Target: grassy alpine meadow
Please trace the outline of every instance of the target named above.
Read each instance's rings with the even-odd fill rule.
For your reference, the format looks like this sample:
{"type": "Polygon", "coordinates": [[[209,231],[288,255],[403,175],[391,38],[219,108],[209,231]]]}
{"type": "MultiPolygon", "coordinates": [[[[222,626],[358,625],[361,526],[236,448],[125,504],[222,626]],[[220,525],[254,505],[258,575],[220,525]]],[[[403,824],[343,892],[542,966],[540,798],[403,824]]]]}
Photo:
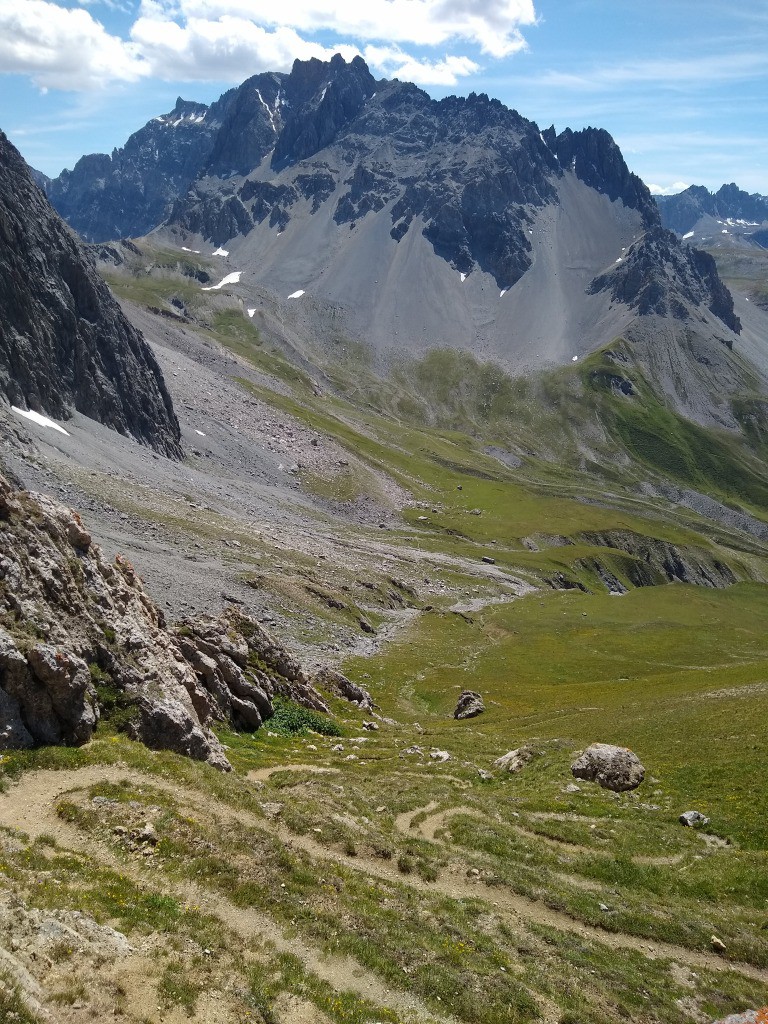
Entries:
{"type": "MultiPolygon", "coordinates": [[[[499,754],[528,742],[561,740],[574,748],[597,740],[631,747],[681,811],[695,805],[713,819],[712,824],[742,846],[761,850],[766,844],[767,795],[758,783],[768,750],[764,726],[768,712],[768,639],[763,628],[768,610],[768,587],[744,583],[720,591],[675,584],[631,590],[625,595],[541,592],[504,605],[491,605],[467,618],[449,614],[424,615],[410,626],[407,634],[373,659],[349,661],[345,667],[354,679],[363,673],[389,713],[416,715],[438,742],[454,745],[463,757],[499,754]],[[480,719],[455,723],[450,716],[461,688],[481,691],[488,709],[480,719]]],[[[525,789],[525,772],[508,785],[525,789]]]]}

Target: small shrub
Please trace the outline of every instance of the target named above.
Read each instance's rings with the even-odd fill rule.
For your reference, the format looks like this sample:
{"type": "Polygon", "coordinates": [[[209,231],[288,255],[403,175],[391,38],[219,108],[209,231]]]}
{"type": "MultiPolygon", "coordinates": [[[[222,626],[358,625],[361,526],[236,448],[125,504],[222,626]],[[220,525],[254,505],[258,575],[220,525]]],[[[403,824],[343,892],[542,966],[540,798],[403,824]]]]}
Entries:
{"type": "Polygon", "coordinates": [[[318,712],[303,707],[288,699],[277,697],[273,701],[274,713],[269,720],[269,730],[281,735],[300,735],[312,731],[327,736],[339,736],[343,734],[336,721],[318,712]]]}
{"type": "Polygon", "coordinates": [[[101,672],[97,665],[90,665],[91,675],[96,689],[97,699],[103,719],[114,729],[118,731],[124,730],[138,715],[137,699],[114,687],[110,675],[101,672]],[[99,673],[99,678],[94,678],[94,669],[99,673]]]}
{"type": "Polygon", "coordinates": [[[89,670],[92,682],[96,685],[111,682],[111,676],[103,670],[100,667],[96,662],[89,663],[89,670]]]}
{"type": "Polygon", "coordinates": [[[100,622],[99,625],[107,642],[111,644],[115,643],[116,639],[116,633],[113,627],[104,622],[100,622]]]}
{"type": "Polygon", "coordinates": [[[406,854],[402,854],[398,857],[397,866],[401,873],[406,874],[412,873],[414,869],[414,862],[412,858],[406,854]]]}
{"type": "Polygon", "coordinates": [[[438,869],[432,864],[423,860],[419,860],[416,865],[417,872],[424,881],[433,882],[437,880],[438,876],[438,869]]]}
{"type": "Polygon", "coordinates": [[[178,964],[169,964],[165,970],[158,986],[158,995],[166,1005],[180,1005],[190,1014],[194,1014],[200,989],[196,984],[192,983],[178,964]]]}

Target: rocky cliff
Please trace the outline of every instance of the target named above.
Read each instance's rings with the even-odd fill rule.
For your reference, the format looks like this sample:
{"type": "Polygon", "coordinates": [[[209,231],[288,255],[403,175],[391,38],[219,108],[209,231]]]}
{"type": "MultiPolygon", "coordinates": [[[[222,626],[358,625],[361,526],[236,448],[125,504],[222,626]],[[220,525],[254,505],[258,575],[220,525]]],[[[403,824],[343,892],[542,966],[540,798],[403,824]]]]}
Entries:
{"type": "Polygon", "coordinates": [[[0,132],[0,392],[13,404],[66,419],[73,408],[172,457],[181,457],[179,428],[169,395],[155,358],[141,335],[128,322],[91,261],[33,181],[25,163],[6,137],[0,132]]]}
{"type": "MultiPolygon", "coordinates": [[[[101,718],[155,749],[168,749],[228,770],[226,754],[210,728],[216,722],[254,731],[273,714],[272,699],[279,694],[320,712],[329,709],[298,661],[250,616],[233,609],[217,618],[190,620],[170,629],[128,561],[119,556],[113,564],[106,561],[77,514],[47,496],[21,491],[0,475],[0,750],[45,744],[80,744],[89,740],[101,718]]],[[[370,698],[363,690],[351,687],[352,696],[370,698]]]]}
{"type": "Polygon", "coordinates": [[[92,154],[83,156],[72,170],[65,170],[56,178],[47,180],[43,185],[51,203],[64,219],[87,241],[96,242],[143,235],[163,220],[177,197],[198,174],[210,154],[221,120],[221,105],[226,106],[226,93],[224,103],[214,108],[179,98],[171,112],[154,118],[128,139],[125,145],[109,154],[92,154]]]}

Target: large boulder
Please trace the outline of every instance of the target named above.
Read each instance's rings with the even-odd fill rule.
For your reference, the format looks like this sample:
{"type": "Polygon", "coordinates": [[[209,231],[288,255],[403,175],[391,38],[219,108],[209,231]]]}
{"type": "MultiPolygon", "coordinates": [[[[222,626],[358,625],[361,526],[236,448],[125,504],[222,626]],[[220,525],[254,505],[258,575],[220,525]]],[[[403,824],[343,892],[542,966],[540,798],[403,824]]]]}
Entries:
{"type": "Polygon", "coordinates": [[[329,667],[321,667],[312,678],[312,685],[336,697],[340,697],[358,705],[365,710],[370,711],[374,708],[374,703],[370,693],[364,688],[353,682],[340,672],[329,667]]]}
{"type": "Polygon", "coordinates": [[[485,712],[485,706],[480,694],[474,691],[468,690],[463,690],[458,700],[454,713],[454,718],[457,720],[469,719],[477,716],[485,712]]]}
{"type": "Polygon", "coordinates": [[[638,787],[645,777],[645,769],[637,756],[627,748],[601,743],[594,743],[583,752],[571,766],[571,771],[575,778],[597,782],[601,787],[617,792],[632,790],[638,787]]]}
{"type": "Polygon", "coordinates": [[[689,810],[681,814],[678,819],[681,824],[687,827],[692,827],[705,826],[709,823],[710,819],[699,811],[693,810],[689,810]]]}

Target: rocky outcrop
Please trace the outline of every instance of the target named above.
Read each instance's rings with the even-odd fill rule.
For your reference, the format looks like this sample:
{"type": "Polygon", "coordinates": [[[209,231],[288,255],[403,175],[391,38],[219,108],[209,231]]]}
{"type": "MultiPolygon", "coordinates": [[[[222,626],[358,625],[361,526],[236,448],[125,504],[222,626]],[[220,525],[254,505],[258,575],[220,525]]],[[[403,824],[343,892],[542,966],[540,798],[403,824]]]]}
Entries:
{"type": "Polygon", "coordinates": [[[172,750],[226,770],[230,765],[210,725],[223,721],[235,728],[256,729],[272,715],[272,698],[279,694],[320,712],[329,710],[298,661],[259,624],[242,611],[232,609],[215,618],[186,621],[171,630],[129,563],[119,555],[114,563],[107,562],[76,514],[48,497],[18,490],[0,475],[0,750],[45,744],[80,744],[89,740],[101,718],[153,748],[172,750]]]}
{"type": "Polygon", "coordinates": [[[485,706],[480,694],[474,691],[464,689],[461,693],[454,711],[454,717],[457,721],[476,717],[485,712],[485,706]]]}
{"type": "Polygon", "coordinates": [[[571,771],[574,777],[581,780],[597,782],[601,787],[617,792],[632,790],[638,787],[645,778],[645,770],[638,757],[627,748],[601,743],[594,743],[583,752],[571,765],[571,771]]]}
{"type": "Polygon", "coordinates": [[[179,426],[158,365],[143,337],[129,323],[90,260],[32,180],[28,168],[15,149],[0,132],[0,393],[15,405],[66,420],[73,408],[172,457],[181,457],[179,426]]]}
{"type": "Polygon", "coordinates": [[[680,320],[689,320],[697,307],[704,305],[734,333],[741,333],[741,322],[734,312],[733,298],[719,277],[714,259],[707,253],[682,245],[673,233],[656,226],[629,248],[621,263],[592,281],[589,289],[592,294],[609,290],[613,301],[624,303],[642,315],[670,316],[680,320]]]}
{"type": "Polygon", "coordinates": [[[371,696],[367,690],[350,680],[342,673],[329,667],[323,667],[316,672],[312,678],[312,683],[314,687],[336,697],[340,697],[358,705],[364,710],[371,711],[375,705],[371,696]]]}
{"type": "Polygon", "coordinates": [[[728,587],[737,582],[737,578],[730,566],[703,549],[691,547],[680,547],[669,542],[622,530],[580,534],[580,541],[591,546],[612,548],[634,556],[634,561],[625,563],[623,567],[631,583],[636,587],[651,586],[669,582],[678,582],[717,589],[728,587]]]}

